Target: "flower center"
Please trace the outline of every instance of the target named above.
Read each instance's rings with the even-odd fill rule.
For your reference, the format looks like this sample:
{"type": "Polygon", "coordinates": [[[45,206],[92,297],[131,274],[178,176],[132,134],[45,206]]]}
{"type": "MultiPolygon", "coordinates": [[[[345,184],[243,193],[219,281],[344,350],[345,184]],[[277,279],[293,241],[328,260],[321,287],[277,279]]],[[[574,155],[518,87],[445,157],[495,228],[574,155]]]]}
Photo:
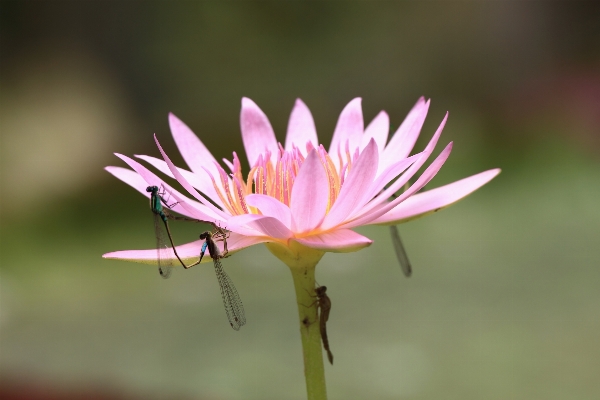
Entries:
{"type": "MultiPolygon", "coordinates": [[[[270,196],[289,206],[294,182],[305,159],[301,151],[294,145],[292,150],[286,151],[279,143],[279,151],[275,164],[271,159],[270,151],[260,156],[244,181],[241,169],[241,164],[236,153],[233,153],[233,163],[230,167],[232,171],[229,175],[218,165],[221,186],[217,185],[215,178],[211,176],[214,187],[226,209],[233,215],[247,214],[249,213],[258,214],[259,210],[248,206],[245,201],[245,196],[251,194],[261,194],[270,196]]],[[[340,149],[337,155],[337,165],[321,144],[316,150],[320,160],[326,172],[328,179],[329,192],[327,213],[331,208],[338,196],[345,178],[352,167],[352,160],[358,158],[359,148],[352,157],[347,142],[343,153],[340,149]]],[[[315,148],[309,141],[306,146],[307,154],[315,148]]]]}

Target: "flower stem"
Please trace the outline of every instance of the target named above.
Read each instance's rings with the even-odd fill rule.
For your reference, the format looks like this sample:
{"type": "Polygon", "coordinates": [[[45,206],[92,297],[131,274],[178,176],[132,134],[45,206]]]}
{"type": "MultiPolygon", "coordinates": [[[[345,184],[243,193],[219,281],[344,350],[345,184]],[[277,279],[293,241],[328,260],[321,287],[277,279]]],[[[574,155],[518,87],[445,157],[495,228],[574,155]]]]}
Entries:
{"type": "Polygon", "coordinates": [[[315,267],[324,254],[324,252],[303,246],[291,240],[288,248],[275,243],[266,243],[266,247],[289,267],[293,278],[297,302],[304,361],[304,367],[308,400],[327,400],[323,359],[315,290],[315,267]]]}

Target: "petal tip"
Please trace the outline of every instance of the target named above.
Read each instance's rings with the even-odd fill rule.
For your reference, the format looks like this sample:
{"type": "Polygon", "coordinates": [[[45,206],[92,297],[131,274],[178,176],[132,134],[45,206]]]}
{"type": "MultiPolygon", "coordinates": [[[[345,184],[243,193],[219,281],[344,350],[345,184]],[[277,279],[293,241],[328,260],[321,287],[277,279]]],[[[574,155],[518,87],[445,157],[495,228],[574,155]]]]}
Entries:
{"type": "Polygon", "coordinates": [[[242,107],[249,107],[256,106],[256,104],[254,101],[247,97],[242,97],[241,103],[242,105],[242,107]]]}
{"type": "Polygon", "coordinates": [[[169,124],[171,127],[176,124],[181,124],[182,122],[173,112],[169,112],[168,114],[168,118],[169,124]]]}
{"type": "Polygon", "coordinates": [[[114,155],[118,157],[120,159],[126,162],[129,158],[129,157],[122,154],[120,153],[116,153],[115,151],[114,155]]]}
{"type": "Polygon", "coordinates": [[[496,168],[487,171],[490,175],[490,180],[494,178],[499,175],[502,171],[501,168],[496,168]]]}

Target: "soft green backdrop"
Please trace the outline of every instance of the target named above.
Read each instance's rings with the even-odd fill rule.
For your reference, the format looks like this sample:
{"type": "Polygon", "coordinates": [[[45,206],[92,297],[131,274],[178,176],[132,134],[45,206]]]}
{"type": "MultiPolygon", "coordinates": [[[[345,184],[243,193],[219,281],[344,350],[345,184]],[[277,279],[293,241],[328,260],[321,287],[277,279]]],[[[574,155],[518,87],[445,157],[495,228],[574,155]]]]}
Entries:
{"type": "MultiPolygon", "coordinates": [[[[214,273],[207,263],[163,281],[153,267],[101,259],[101,253],[121,249],[148,248],[153,245],[152,219],[145,199],[101,169],[106,165],[123,165],[112,153],[159,155],[151,137],[155,131],[174,160],[183,165],[168,132],[167,114],[170,110],[182,118],[220,159],[235,151],[245,160],[238,121],[241,96],[251,97],[267,113],[281,142],[295,97],[301,97],[313,111],[322,144],[328,145],[339,112],[352,97],[361,96],[367,122],[385,108],[396,128],[421,94],[433,100],[418,148],[428,140],[448,109],[451,115],[440,143],[455,142],[453,154],[430,188],[497,166],[504,170],[498,178],[465,200],[440,213],[399,227],[415,270],[409,280],[399,270],[385,226],[359,229],[376,242],[358,253],[326,255],[316,271],[319,283],[328,286],[333,305],[328,330],[336,365],[326,367],[329,399],[594,399],[600,397],[600,31],[600,7],[594,2],[51,2],[3,1],[0,5],[1,236],[0,305],[0,394],[27,393],[34,399],[98,394],[108,398],[256,399],[301,399],[306,397],[291,274],[261,245],[229,257],[225,264],[244,302],[248,323],[237,333],[228,326],[214,273]]],[[[178,242],[193,240],[199,232],[186,224],[174,227],[178,242]]]]}

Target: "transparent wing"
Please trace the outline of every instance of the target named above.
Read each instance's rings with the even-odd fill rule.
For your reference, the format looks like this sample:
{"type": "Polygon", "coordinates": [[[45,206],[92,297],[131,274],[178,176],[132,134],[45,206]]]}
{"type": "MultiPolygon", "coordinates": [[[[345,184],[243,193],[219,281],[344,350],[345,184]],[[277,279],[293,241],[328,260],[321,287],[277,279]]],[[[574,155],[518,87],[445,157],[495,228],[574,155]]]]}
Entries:
{"type": "Polygon", "coordinates": [[[171,203],[171,192],[167,190],[165,186],[161,183],[158,193],[159,196],[163,205],[170,209],[175,205],[177,204],[177,202],[171,203]]]}
{"type": "Polygon", "coordinates": [[[231,326],[234,330],[238,330],[246,323],[245,314],[242,302],[236,289],[231,279],[223,269],[220,259],[214,257],[213,259],[215,270],[220,287],[222,297],[227,316],[231,326]]]}
{"type": "Polygon", "coordinates": [[[396,225],[390,225],[390,232],[392,239],[392,241],[396,255],[403,272],[406,277],[410,277],[412,274],[412,267],[408,258],[400,237],[399,232],[396,225]]]}
{"type": "Polygon", "coordinates": [[[160,276],[166,279],[170,277],[174,266],[174,259],[173,261],[174,254],[167,237],[167,231],[161,218],[158,214],[154,214],[154,225],[157,244],[156,243],[157,251],[157,256],[158,268],[160,276]]]}

